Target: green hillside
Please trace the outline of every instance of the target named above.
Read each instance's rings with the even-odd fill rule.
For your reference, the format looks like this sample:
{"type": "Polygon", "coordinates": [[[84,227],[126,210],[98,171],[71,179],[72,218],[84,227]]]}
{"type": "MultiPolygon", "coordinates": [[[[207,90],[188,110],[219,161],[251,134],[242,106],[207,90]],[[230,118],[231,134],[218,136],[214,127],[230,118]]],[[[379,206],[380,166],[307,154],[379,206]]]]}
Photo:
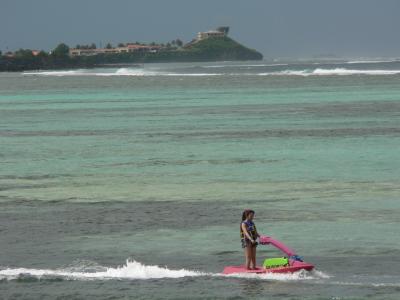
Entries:
{"type": "Polygon", "coordinates": [[[263,58],[262,54],[253,49],[248,48],[228,37],[224,37],[222,38],[210,38],[196,42],[187,47],[186,46],[187,51],[192,52],[200,58],[214,60],[260,60],[263,58]]]}

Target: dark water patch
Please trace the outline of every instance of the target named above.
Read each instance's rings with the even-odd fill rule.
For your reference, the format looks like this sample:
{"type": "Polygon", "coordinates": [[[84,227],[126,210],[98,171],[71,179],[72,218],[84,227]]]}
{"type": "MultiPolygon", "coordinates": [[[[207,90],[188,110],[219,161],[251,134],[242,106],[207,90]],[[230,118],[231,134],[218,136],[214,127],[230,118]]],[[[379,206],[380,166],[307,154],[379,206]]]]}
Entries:
{"type": "Polygon", "coordinates": [[[12,207],[13,206],[17,207],[18,205],[29,206],[36,206],[37,204],[36,202],[48,203],[49,205],[52,204],[62,203],[63,204],[67,203],[71,201],[76,202],[74,201],[80,200],[80,198],[72,197],[62,198],[53,200],[53,199],[48,200],[44,200],[38,199],[32,197],[28,198],[19,196],[10,196],[0,195],[0,199],[1,205],[6,206],[12,207]]]}
{"type": "Polygon", "coordinates": [[[400,213],[400,208],[394,209],[396,208],[390,209],[380,209],[374,208],[376,209],[368,209],[370,210],[363,209],[359,209],[356,211],[349,212],[345,213],[343,213],[344,215],[350,218],[355,218],[361,220],[374,220],[377,224],[382,223],[400,223],[400,218],[398,217],[400,213]]]}
{"type": "Polygon", "coordinates": [[[63,130],[41,131],[27,131],[5,130],[0,130],[0,137],[27,137],[48,136],[52,137],[85,136],[95,136],[116,135],[125,135],[130,133],[126,130],[63,130]]]}
{"type": "Polygon", "coordinates": [[[74,175],[68,174],[46,174],[26,175],[19,175],[21,176],[15,175],[9,175],[5,174],[7,175],[0,175],[0,180],[9,180],[7,179],[16,180],[40,180],[53,179],[62,177],[66,177],[71,178],[69,177],[74,177],[74,175]]]}
{"type": "Polygon", "coordinates": [[[28,283],[32,282],[36,282],[40,280],[40,278],[33,276],[29,274],[19,274],[16,278],[12,278],[9,280],[16,280],[18,282],[22,283],[26,282],[28,283]]]}
{"type": "Polygon", "coordinates": [[[28,273],[20,273],[20,274],[13,276],[9,276],[1,278],[0,279],[0,283],[6,283],[15,282],[19,284],[25,284],[42,282],[44,285],[47,281],[48,283],[55,282],[59,282],[64,280],[64,278],[57,276],[48,276],[44,275],[42,276],[38,276],[32,275],[28,273]]]}
{"type": "MultiPolygon", "coordinates": [[[[29,183],[31,184],[25,182],[23,183],[3,183],[0,187],[0,191],[20,190],[39,189],[43,189],[47,188],[58,187],[60,186],[59,182],[52,182],[40,183],[43,181],[33,181],[29,183]]],[[[87,184],[83,182],[76,182],[78,181],[71,183],[70,187],[83,187],[87,186],[87,184]]],[[[73,197],[69,197],[61,200],[68,201],[74,200],[77,198],[73,197]]],[[[98,186],[101,184],[96,184],[92,183],[92,186],[98,186]]],[[[52,202],[56,201],[60,201],[61,199],[57,199],[58,200],[49,200],[52,202]]]]}
{"type": "Polygon", "coordinates": [[[102,167],[106,166],[110,167],[133,166],[140,167],[163,166],[171,165],[174,166],[183,166],[201,164],[222,165],[245,164],[250,164],[254,163],[267,164],[280,162],[280,160],[257,159],[237,158],[231,159],[210,159],[206,160],[202,159],[174,160],[149,159],[145,161],[127,162],[117,163],[102,165],[96,167],[102,167]]]}
{"type": "Polygon", "coordinates": [[[35,276],[28,274],[21,274],[14,278],[10,278],[7,280],[11,281],[15,280],[16,282],[21,283],[29,283],[42,282],[43,284],[55,282],[61,282],[65,280],[66,279],[61,276],[50,276],[46,275],[40,276],[35,276]]]}
{"type": "MultiPolygon", "coordinates": [[[[290,202],[297,201],[301,199],[302,198],[296,197],[287,197],[283,198],[281,197],[277,198],[273,197],[275,198],[259,199],[252,199],[248,201],[250,203],[256,205],[263,205],[267,203],[273,203],[290,202]]],[[[234,203],[230,204],[233,205],[234,205],[234,203]]],[[[237,203],[236,204],[237,206],[237,203]]]]}
{"type": "Polygon", "coordinates": [[[222,256],[233,254],[235,254],[238,252],[236,251],[221,251],[213,253],[213,255],[222,256]]]}
{"type": "Polygon", "coordinates": [[[314,129],[281,129],[234,131],[218,131],[174,132],[164,132],[148,134],[144,134],[148,137],[167,137],[175,139],[186,139],[190,138],[209,139],[229,139],[233,138],[242,139],[273,138],[299,138],[310,137],[325,138],[348,137],[361,137],[381,135],[387,136],[389,135],[396,136],[400,136],[400,128],[394,127],[376,127],[372,128],[346,128],[314,129]]]}
{"type": "Polygon", "coordinates": [[[4,184],[1,186],[0,187],[0,191],[19,190],[25,190],[41,188],[46,188],[58,186],[58,184],[52,183],[48,183],[46,184],[34,184],[30,185],[24,184],[4,184]]]}
{"type": "MultiPolygon", "coordinates": [[[[354,119],[369,117],[383,116],[392,117],[399,116],[400,108],[400,102],[396,101],[363,101],[319,103],[261,104],[197,106],[177,106],[172,104],[165,107],[137,106],[138,99],[110,101],[108,100],[92,102],[84,102],[90,105],[102,103],[116,104],[120,102],[131,102],[132,106],[128,107],[88,108],[83,107],[56,109],[45,108],[23,109],[19,110],[15,109],[10,109],[6,111],[11,115],[18,116],[25,115],[31,118],[38,118],[44,114],[49,114],[70,115],[76,117],[85,117],[89,115],[106,116],[120,116],[121,114],[127,117],[173,117],[184,116],[188,117],[195,116],[217,116],[231,115],[234,117],[268,117],[275,118],[279,116],[286,118],[296,116],[296,118],[356,118],[354,119]]],[[[48,101],[52,105],[59,103],[73,105],[76,101],[71,102],[65,101],[48,101]]],[[[174,102],[175,98],[162,99],[167,100],[174,102]]],[[[201,100],[193,96],[191,100],[201,100]]]]}
{"type": "Polygon", "coordinates": [[[298,108],[299,113],[303,112],[313,117],[331,117],[358,118],[362,116],[364,118],[370,116],[383,116],[381,115],[398,116],[400,113],[400,101],[360,101],[358,102],[333,103],[314,105],[306,105],[299,107],[294,108],[294,113],[298,108]]]}
{"type": "MultiPolygon", "coordinates": [[[[80,105],[85,104],[91,105],[95,104],[102,104],[129,103],[137,104],[138,103],[142,103],[149,104],[149,99],[145,98],[134,97],[126,99],[118,99],[117,97],[101,99],[97,98],[85,98],[81,96],[83,95],[78,95],[79,99],[67,99],[63,100],[55,99],[45,99],[43,98],[34,100],[30,103],[35,105],[36,108],[39,105],[58,104],[63,104],[72,105],[76,104],[80,105]]],[[[37,108],[31,110],[27,110],[19,109],[15,110],[11,109],[6,111],[18,112],[22,111],[43,112],[53,112],[56,110],[64,110],[72,112],[79,111],[85,111],[93,109],[91,108],[84,108],[80,107],[75,109],[67,108],[49,109],[51,108],[37,108]]],[[[0,105],[24,106],[28,105],[26,101],[16,102],[18,101],[11,101],[1,101],[0,105]]],[[[177,99],[170,97],[163,97],[164,100],[172,100],[177,99]]],[[[135,109],[149,109],[145,106],[143,107],[135,107],[135,109]]],[[[107,109],[99,108],[92,108],[95,110],[100,110],[107,111],[107,109]]],[[[128,107],[127,110],[134,109],[132,108],[128,107]]],[[[89,95],[93,97],[95,95],[89,95]]]]}
{"type": "Polygon", "coordinates": [[[396,101],[353,101],[351,102],[338,102],[316,103],[312,103],[268,104],[257,104],[235,105],[224,106],[196,107],[187,107],[185,113],[193,115],[221,115],[230,114],[244,116],[269,116],[273,117],[280,116],[288,116],[295,115],[299,117],[325,118],[330,117],[339,118],[337,117],[355,118],[381,115],[386,115],[395,116],[399,115],[400,109],[400,102],[396,101]]]}
{"type": "Polygon", "coordinates": [[[392,248],[380,248],[382,247],[374,248],[368,248],[352,247],[354,248],[337,249],[331,250],[330,253],[338,256],[355,257],[371,257],[370,261],[374,261],[372,257],[385,257],[385,259],[377,260],[378,261],[376,262],[388,260],[386,259],[389,258],[389,262],[393,261],[394,257],[397,261],[398,260],[400,256],[400,249],[392,248]],[[393,258],[392,260],[390,259],[393,258]]]}

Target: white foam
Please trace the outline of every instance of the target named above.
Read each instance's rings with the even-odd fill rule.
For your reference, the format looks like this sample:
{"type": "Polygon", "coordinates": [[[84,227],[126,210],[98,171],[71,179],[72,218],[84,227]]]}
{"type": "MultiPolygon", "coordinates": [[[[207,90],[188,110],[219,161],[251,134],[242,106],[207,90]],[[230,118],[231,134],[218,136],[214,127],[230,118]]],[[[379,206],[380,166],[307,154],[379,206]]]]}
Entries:
{"type": "Polygon", "coordinates": [[[52,76],[59,76],[57,77],[66,76],[74,76],[86,74],[84,70],[68,70],[64,71],[44,71],[26,72],[21,73],[24,75],[33,75],[52,76]]]}
{"type": "Polygon", "coordinates": [[[204,273],[182,269],[178,270],[171,270],[166,267],[160,267],[155,265],[151,266],[147,266],[135,261],[130,261],[128,260],[125,265],[114,268],[105,268],[105,270],[93,272],[77,271],[73,271],[66,269],[57,269],[53,270],[49,269],[40,269],[18,268],[13,269],[9,268],[0,270],[0,279],[4,278],[10,280],[15,279],[21,276],[31,276],[40,278],[44,276],[49,277],[62,277],[68,279],[82,280],[95,279],[103,280],[110,279],[148,279],[171,278],[179,278],[191,276],[201,276],[205,275],[204,273]]]}
{"type": "Polygon", "coordinates": [[[225,68],[242,67],[268,67],[283,66],[287,66],[290,64],[277,63],[275,64],[241,64],[223,65],[215,65],[203,66],[203,68],[225,68]]]}
{"type": "Polygon", "coordinates": [[[156,72],[145,71],[142,69],[118,68],[120,69],[114,70],[97,72],[87,69],[72,70],[60,71],[44,71],[28,72],[24,72],[23,75],[53,76],[59,77],[66,76],[147,76],[145,75],[153,76],[157,74],[156,72]]]}
{"type": "Polygon", "coordinates": [[[157,75],[157,72],[146,71],[143,69],[122,68],[120,68],[115,71],[116,72],[111,73],[107,72],[99,73],[95,73],[99,76],[147,76],[152,76],[157,75]]]}
{"type": "Polygon", "coordinates": [[[329,275],[320,271],[316,270],[310,271],[303,270],[293,273],[269,273],[259,274],[249,273],[223,275],[227,277],[242,278],[251,279],[266,280],[287,281],[302,281],[306,280],[327,279],[331,277],[329,275]]]}
{"type": "Polygon", "coordinates": [[[299,70],[286,70],[274,72],[250,73],[182,73],[162,71],[131,68],[120,68],[118,69],[104,70],[99,71],[86,69],[59,71],[48,71],[26,72],[22,73],[25,75],[52,76],[60,77],[65,76],[101,76],[105,77],[112,76],[161,76],[184,77],[222,76],[333,76],[366,75],[393,75],[400,74],[400,70],[378,69],[368,69],[364,70],[341,68],[326,69],[322,68],[299,70]]]}
{"type": "Polygon", "coordinates": [[[192,76],[216,76],[224,74],[212,73],[184,73],[166,72],[154,70],[148,70],[137,68],[120,68],[118,69],[114,69],[98,71],[86,69],[73,70],[59,71],[45,71],[27,72],[23,72],[22,75],[51,76],[61,77],[66,76],[100,76],[104,77],[113,76],[139,76],[137,77],[146,76],[192,76]]]}
{"type": "Polygon", "coordinates": [[[161,73],[157,75],[164,76],[181,76],[183,77],[188,76],[190,77],[195,76],[193,77],[200,76],[221,76],[226,74],[218,73],[161,73]]]}
{"type": "Polygon", "coordinates": [[[369,70],[359,70],[353,69],[338,68],[334,69],[316,69],[311,73],[314,75],[391,75],[400,74],[400,70],[377,70],[373,69],[369,70]]]}
{"type": "Polygon", "coordinates": [[[347,64],[368,64],[383,63],[387,63],[400,62],[399,60],[393,59],[391,60],[360,60],[348,61],[347,64]]]}
{"type": "Polygon", "coordinates": [[[353,75],[393,75],[400,74],[400,70],[376,70],[372,69],[366,70],[348,69],[344,68],[326,69],[319,68],[312,70],[286,70],[278,72],[274,72],[260,73],[257,75],[264,76],[332,76],[336,75],[341,76],[348,75],[346,76],[353,75]]]}

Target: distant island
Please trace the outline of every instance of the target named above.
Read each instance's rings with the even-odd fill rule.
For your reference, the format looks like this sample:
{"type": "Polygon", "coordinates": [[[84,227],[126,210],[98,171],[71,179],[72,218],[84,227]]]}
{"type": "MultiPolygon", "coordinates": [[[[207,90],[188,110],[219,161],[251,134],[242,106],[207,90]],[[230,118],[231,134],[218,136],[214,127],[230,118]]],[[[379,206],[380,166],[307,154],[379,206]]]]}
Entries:
{"type": "Polygon", "coordinates": [[[115,47],[109,43],[103,48],[97,48],[96,44],[86,45],[77,45],[73,49],[63,43],[59,44],[55,49],[49,52],[27,49],[22,49],[12,52],[0,53],[0,71],[17,71],[45,69],[86,68],[101,67],[125,64],[161,62],[190,62],[215,61],[260,60],[264,57],[256,50],[248,48],[237,42],[228,36],[229,28],[224,26],[211,31],[199,32],[196,38],[185,44],[179,39],[174,40],[165,44],[152,42],[153,43],[121,43],[115,47]]]}

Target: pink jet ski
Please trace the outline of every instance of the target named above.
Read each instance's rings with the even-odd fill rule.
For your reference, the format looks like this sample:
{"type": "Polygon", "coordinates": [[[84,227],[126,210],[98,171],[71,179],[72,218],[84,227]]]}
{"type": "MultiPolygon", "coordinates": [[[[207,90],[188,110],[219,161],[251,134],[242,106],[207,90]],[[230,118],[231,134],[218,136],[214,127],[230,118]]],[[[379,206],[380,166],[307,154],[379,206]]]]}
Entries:
{"type": "Polygon", "coordinates": [[[258,274],[265,273],[291,273],[303,270],[311,271],[315,267],[312,264],[304,262],[301,257],[296,254],[295,251],[285,245],[281,242],[270,237],[265,236],[261,236],[259,239],[260,244],[265,245],[271,245],[275,247],[285,253],[287,257],[273,258],[269,258],[264,260],[263,267],[259,266],[255,269],[250,270],[246,269],[246,266],[228,266],[223,269],[223,274],[248,273],[254,273],[258,274]]]}

